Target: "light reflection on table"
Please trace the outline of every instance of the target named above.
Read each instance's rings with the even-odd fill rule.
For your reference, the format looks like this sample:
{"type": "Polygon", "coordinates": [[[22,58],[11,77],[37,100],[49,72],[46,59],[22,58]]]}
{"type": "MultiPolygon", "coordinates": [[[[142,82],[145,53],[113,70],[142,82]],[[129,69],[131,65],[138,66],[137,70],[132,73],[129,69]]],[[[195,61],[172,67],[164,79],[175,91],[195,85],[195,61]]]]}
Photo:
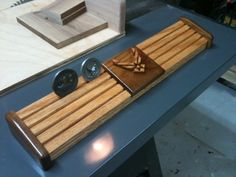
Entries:
{"type": "Polygon", "coordinates": [[[85,154],[85,159],[88,164],[93,164],[98,162],[104,159],[108,156],[110,155],[114,148],[114,141],[112,135],[109,133],[107,133],[92,142],[90,147],[88,149],[85,154]]]}

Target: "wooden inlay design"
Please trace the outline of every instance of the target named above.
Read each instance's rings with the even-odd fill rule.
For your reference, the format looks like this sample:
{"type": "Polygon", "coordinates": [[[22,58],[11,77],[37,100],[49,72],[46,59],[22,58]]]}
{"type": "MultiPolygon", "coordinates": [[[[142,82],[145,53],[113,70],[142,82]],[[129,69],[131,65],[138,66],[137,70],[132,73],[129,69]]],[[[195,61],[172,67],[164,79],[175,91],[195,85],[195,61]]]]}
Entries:
{"type": "Polygon", "coordinates": [[[143,89],[154,80],[161,76],[165,72],[164,69],[148,56],[139,49],[137,47],[133,47],[124,52],[123,52],[118,55],[113,58],[115,59],[110,60],[103,65],[106,71],[108,72],[122,85],[133,95],[137,93],[141,90],[143,89]]]}
{"type": "Polygon", "coordinates": [[[86,82],[80,77],[80,84],[74,92],[62,98],[52,93],[16,112],[12,112],[7,115],[7,121],[12,132],[18,140],[42,166],[45,170],[52,166],[54,160],[109,119],[118,112],[144,94],[150,89],[166,78],[195,56],[212,45],[213,37],[203,29],[188,19],[182,18],[182,19],[134,47],[120,53],[103,64],[104,70],[100,76],[91,82],[86,82]]]}
{"type": "Polygon", "coordinates": [[[129,59],[134,61],[129,62],[123,62],[117,59],[114,59],[112,60],[114,65],[115,65],[127,70],[131,70],[131,71],[139,73],[140,72],[145,72],[145,65],[146,64],[142,63],[142,59],[141,54],[138,53],[143,52],[138,49],[139,48],[133,47],[132,49],[131,47],[132,52],[132,56],[133,58],[129,59]]]}

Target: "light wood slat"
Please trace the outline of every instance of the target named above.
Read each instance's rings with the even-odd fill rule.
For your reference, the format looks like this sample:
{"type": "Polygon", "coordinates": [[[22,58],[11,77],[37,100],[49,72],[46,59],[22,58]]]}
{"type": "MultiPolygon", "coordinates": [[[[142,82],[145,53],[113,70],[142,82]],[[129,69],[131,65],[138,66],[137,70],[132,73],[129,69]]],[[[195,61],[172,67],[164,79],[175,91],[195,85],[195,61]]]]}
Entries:
{"type": "Polygon", "coordinates": [[[151,45],[164,37],[173,32],[179,28],[185,25],[184,24],[182,21],[179,21],[174,24],[168,27],[155,35],[141,43],[137,45],[137,47],[143,50],[150,46],[151,45]]]}
{"type": "Polygon", "coordinates": [[[162,55],[170,50],[174,47],[178,45],[178,44],[182,42],[195,33],[195,31],[191,29],[189,30],[185,33],[181,35],[169,43],[162,47],[156,50],[154,50],[156,51],[152,53],[148,56],[151,58],[155,60],[158,57],[162,55]]]}
{"type": "MultiPolygon", "coordinates": [[[[26,119],[27,117],[40,110],[52,103],[60,99],[60,97],[59,97],[53,92],[51,93],[37,101],[18,111],[17,114],[22,120],[26,119]]],[[[76,87],[81,87],[86,81],[81,77],[79,77],[79,78],[78,86],[76,87]]]]}
{"type": "Polygon", "coordinates": [[[107,73],[105,73],[101,75],[101,76],[94,80],[89,83],[86,84],[82,87],[78,89],[74,92],[63,98],[59,100],[58,100],[52,104],[51,104],[43,109],[30,116],[25,120],[24,121],[27,126],[31,128],[33,126],[41,121],[45,118],[56,112],[66,106],[72,102],[85,94],[91,90],[95,88],[106,80],[110,78],[110,75],[107,73]]]}
{"type": "Polygon", "coordinates": [[[117,84],[117,85],[112,88],[101,95],[92,101],[91,101],[80,109],[67,117],[68,118],[64,119],[48,129],[44,132],[41,134],[37,136],[38,140],[43,144],[55,136],[68,128],[82,119],[89,114],[94,111],[108,101],[114,97],[122,91],[123,91],[123,87],[122,86],[117,84]]]}
{"type": "MultiPolygon", "coordinates": [[[[23,120],[27,118],[27,117],[40,110],[52,103],[60,99],[54,92],[53,92],[49,94],[35,102],[25,107],[17,112],[17,114],[19,117],[19,118],[23,120]]],[[[86,82],[83,77],[79,77],[78,86],[77,84],[77,89],[83,86],[86,82]]],[[[105,72],[104,71],[102,68],[101,73],[101,74],[105,72]]]]}
{"type": "Polygon", "coordinates": [[[212,34],[211,34],[203,28],[196,23],[191,20],[188,19],[184,17],[182,17],[179,19],[189,26],[198,33],[202,36],[206,38],[208,41],[207,47],[210,48],[212,45],[213,38],[212,34]]]}
{"type": "Polygon", "coordinates": [[[102,106],[100,107],[85,118],[59,135],[53,139],[48,142],[44,145],[48,152],[51,154],[51,158],[54,159],[69,148],[75,144],[79,141],[89,133],[95,129],[104,122],[108,119],[123,107],[127,101],[128,99],[129,101],[131,96],[127,91],[123,91],[111,100],[102,106]]]}
{"type": "Polygon", "coordinates": [[[31,131],[37,136],[45,130],[53,125],[66,118],[66,116],[68,116],[77,110],[97,97],[105,91],[107,90],[116,84],[116,82],[114,79],[110,79],[103,83],[95,89],[92,90],[80,98],[70,104],[62,109],[58,111],[49,117],[45,119],[41,122],[37,124],[31,128],[31,131]]]}
{"type": "Polygon", "coordinates": [[[207,47],[208,40],[205,38],[203,37],[197,41],[187,48],[180,53],[178,54],[170,60],[162,65],[163,68],[168,72],[169,72],[174,69],[187,62],[188,60],[202,51],[207,47]]]}
{"type": "Polygon", "coordinates": [[[169,60],[177,54],[192,44],[196,41],[201,37],[197,32],[196,34],[195,34],[186,40],[175,47],[171,49],[171,50],[159,57],[155,60],[159,65],[161,65],[165,62],[169,60]]]}
{"type": "Polygon", "coordinates": [[[184,26],[170,34],[159,41],[153,44],[144,50],[143,49],[144,53],[146,53],[148,55],[150,54],[159,48],[163,46],[185,32],[190,29],[190,27],[186,25],[184,26]]]}

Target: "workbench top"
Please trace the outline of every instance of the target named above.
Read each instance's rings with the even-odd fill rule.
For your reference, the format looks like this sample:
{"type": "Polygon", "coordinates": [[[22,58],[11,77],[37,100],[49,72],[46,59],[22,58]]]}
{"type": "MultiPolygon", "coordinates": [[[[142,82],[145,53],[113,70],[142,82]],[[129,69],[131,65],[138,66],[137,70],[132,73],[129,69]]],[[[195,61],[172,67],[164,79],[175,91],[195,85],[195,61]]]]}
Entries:
{"type": "MultiPolygon", "coordinates": [[[[127,26],[127,36],[109,45],[89,54],[85,57],[95,57],[102,61],[104,61],[118,53],[140,42],[158,32],[177,21],[182,15],[195,21],[201,26],[208,30],[215,37],[213,47],[205,51],[192,60],[174,74],[119,113],[111,120],[106,123],[58,159],[56,164],[53,168],[46,172],[42,171],[38,166],[17,142],[11,134],[8,128],[4,117],[7,112],[11,110],[17,110],[42,97],[51,92],[51,83],[54,76],[58,70],[53,71],[47,75],[26,85],[23,87],[5,95],[0,98],[0,176],[7,177],[17,176],[19,177],[24,176],[37,177],[41,176],[48,177],[77,177],[98,176],[103,177],[107,176],[127,159],[138,149],[144,144],[162,127],[173,117],[217,79],[221,75],[236,61],[236,41],[234,40],[236,36],[236,31],[215,23],[208,19],[187,12],[171,6],[165,5],[157,10],[131,21],[127,26]],[[89,160],[91,149],[98,140],[104,142],[108,141],[111,148],[108,154],[101,159],[94,161],[89,160]]],[[[80,65],[83,60],[79,59],[61,68],[75,68],[80,65]]],[[[93,156],[101,156],[95,153],[93,156]]]]}

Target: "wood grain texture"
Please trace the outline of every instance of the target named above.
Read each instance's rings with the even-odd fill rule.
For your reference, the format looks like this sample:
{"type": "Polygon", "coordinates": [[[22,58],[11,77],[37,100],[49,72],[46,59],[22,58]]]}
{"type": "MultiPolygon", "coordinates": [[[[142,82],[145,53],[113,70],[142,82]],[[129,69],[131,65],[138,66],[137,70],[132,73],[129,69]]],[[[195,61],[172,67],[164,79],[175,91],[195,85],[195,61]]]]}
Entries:
{"type": "MultiPolygon", "coordinates": [[[[51,155],[52,159],[56,159],[60,155],[72,146],[78,142],[98,126],[105,120],[110,118],[109,114],[112,115],[127,105],[131,103],[141,96],[150,89],[158,83],[165,79],[170,74],[179,68],[179,67],[201,51],[206,48],[207,42],[205,38],[198,39],[197,42],[193,43],[193,46],[189,47],[185,45],[180,45],[184,48],[181,49],[187,48],[185,50],[165,64],[161,65],[167,69],[167,72],[147,87],[139,92],[135,96],[131,97],[128,93],[124,94],[127,96],[118,96],[110,101],[114,102],[112,104],[108,102],[108,103],[98,109],[68,129],[52,139],[45,143],[45,147],[51,155]],[[172,65],[171,70],[168,67],[168,63],[172,65]],[[123,100],[123,102],[117,102],[118,98],[123,100]],[[114,105],[115,102],[120,105],[114,105]]],[[[116,59],[123,58],[128,55],[127,54],[122,53],[122,57],[117,56],[113,57],[116,59]]],[[[199,34],[195,36],[200,36],[199,34]]]]}
{"type": "Polygon", "coordinates": [[[123,87],[119,85],[116,85],[110,89],[99,96],[93,100],[92,100],[87,104],[82,107],[75,112],[68,116],[64,119],[59,122],[48,129],[41,134],[37,136],[38,140],[43,144],[60,133],[67,129],[79,121],[83,119],[83,118],[91,113],[110,100],[121,92],[123,91],[123,87]]]}
{"type": "Polygon", "coordinates": [[[66,106],[77,99],[98,86],[100,84],[110,78],[110,76],[106,73],[100,77],[93,81],[87,84],[86,84],[82,87],[78,88],[76,92],[73,92],[67,96],[61,99],[60,99],[44,108],[39,110],[39,111],[32,115],[26,118],[24,121],[27,126],[30,127],[34,126],[36,124],[57,111],[66,106]]]}
{"type": "Polygon", "coordinates": [[[189,30],[190,27],[186,25],[178,29],[170,34],[154,43],[150,46],[147,48],[143,50],[145,54],[146,53],[148,55],[153,52],[157,49],[158,49],[168,43],[173,40],[180,35],[184,33],[188,30],[189,30]]]}
{"type": "Polygon", "coordinates": [[[155,51],[150,54],[149,55],[150,58],[154,59],[154,60],[167,52],[178,45],[180,43],[184,41],[195,33],[195,31],[191,29],[187,31],[183,34],[177,37],[170,42],[168,43],[164,46],[160,48],[156,49],[155,50],[155,51]]]}
{"type": "Polygon", "coordinates": [[[86,12],[82,14],[66,25],[62,25],[52,22],[49,20],[47,18],[42,12],[31,12],[33,13],[28,13],[21,16],[17,17],[17,21],[24,26],[34,33],[39,36],[58,49],[66,46],[79,40],[97,32],[103,29],[107,28],[107,22],[91,14],[86,12]]]}
{"type": "MultiPolygon", "coordinates": [[[[120,69],[125,66],[132,67],[142,63],[144,57],[165,69],[165,73],[156,77],[149,83],[147,83],[134,94],[130,94],[127,88],[114,80],[107,72],[107,71],[94,82],[84,84],[74,92],[61,100],[63,101],[58,100],[32,113],[23,120],[44,147],[48,152],[52,160],[55,159],[93,131],[114,115],[125,107],[133,102],[166,78],[172,73],[178,69],[187,62],[202,51],[207,48],[209,39],[202,35],[192,28],[183,24],[183,22],[173,24],[167,31],[173,29],[173,25],[176,29],[165,35],[162,30],[161,35],[155,35],[156,39],[151,36],[150,41],[146,40],[142,45],[138,45],[143,52],[139,53],[140,50],[134,47],[115,56],[104,64],[113,71],[117,67],[120,69]],[[80,91],[87,87],[90,85],[88,89],[81,95],[80,91]],[[148,55],[147,56],[144,52],[149,50],[148,55]]],[[[138,75],[132,78],[127,76],[127,72],[133,73],[133,70],[125,70],[118,77],[122,79],[129,79],[133,82],[138,81],[138,75]]],[[[145,79],[139,80],[140,83],[145,83],[145,81],[151,78],[151,76],[145,79]]],[[[148,67],[144,69],[147,71],[148,67]]]]}
{"type": "Polygon", "coordinates": [[[64,152],[90,133],[110,118],[120,110],[127,105],[131,95],[126,91],[123,91],[105,104],[77,123],[71,127],[66,131],[63,132],[58,136],[51,140],[47,142],[44,146],[51,155],[51,159],[55,159],[64,152]]]}
{"type": "Polygon", "coordinates": [[[86,6],[84,0],[76,0],[62,1],[60,0],[53,3],[39,11],[33,12],[28,13],[21,16],[17,17],[17,21],[24,26],[34,33],[39,36],[58,49],[66,46],[101,30],[108,27],[114,30],[120,28],[119,30],[115,30],[121,33],[125,32],[123,31],[121,32],[121,21],[119,21],[124,12],[120,12],[123,7],[122,3],[125,1],[110,1],[102,0],[89,2],[91,1],[89,0],[86,1],[86,6]],[[116,11],[110,11],[110,9],[116,9],[116,11]],[[85,11],[88,6],[88,12],[85,11]],[[96,5],[96,8],[93,7],[96,5]]]}
{"type": "MultiPolygon", "coordinates": [[[[137,93],[141,90],[145,88],[145,87],[163,74],[164,74],[164,70],[157,64],[145,54],[140,50],[137,48],[138,55],[139,55],[141,60],[141,64],[145,65],[145,67],[144,72],[136,72],[132,69],[130,70],[126,68],[119,66],[114,65],[114,60],[109,60],[104,66],[105,70],[108,72],[122,85],[132,94],[130,95],[134,95],[137,93]]],[[[124,64],[131,63],[131,64],[135,62],[135,58],[133,54],[132,49],[128,49],[127,51],[123,52],[117,56],[115,57],[118,58],[122,58],[123,65],[124,64]],[[121,57],[119,56],[124,56],[124,53],[126,57],[121,57]]]]}
{"type": "Polygon", "coordinates": [[[70,15],[66,17],[61,19],[59,22],[60,25],[65,25],[75,19],[79,16],[86,12],[86,7],[85,6],[81,8],[74,12],[70,15]]]}
{"type": "MultiPolygon", "coordinates": [[[[20,119],[26,119],[27,117],[40,110],[52,103],[60,99],[60,97],[59,97],[53,92],[44,97],[29,105],[18,111],[17,114],[18,115],[20,119]]],[[[79,77],[78,85],[77,88],[82,86],[87,82],[81,77],[79,77]]]]}
{"type": "Polygon", "coordinates": [[[207,47],[207,43],[208,41],[203,37],[201,38],[195,42],[190,46],[185,49],[176,55],[168,61],[163,64],[162,67],[168,72],[169,70],[169,72],[175,68],[185,63],[191,58],[194,56],[195,56],[202,51],[207,47]]]}
{"type": "Polygon", "coordinates": [[[207,47],[210,48],[212,46],[213,36],[203,28],[198,25],[194,22],[184,17],[182,17],[181,20],[182,21],[187,25],[189,26],[193,29],[198,33],[207,39],[207,47]]]}
{"type": "Polygon", "coordinates": [[[184,49],[191,45],[192,44],[201,37],[197,32],[196,34],[195,34],[184,41],[180,43],[169,51],[159,57],[155,59],[156,62],[161,65],[169,60],[174,56],[180,52],[184,49]]]}
{"type": "Polygon", "coordinates": [[[36,136],[34,136],[30,130],[19,118],[16,113],[12,112],[11,112],[7,114],[6,119],[13,134],[17,139],[31,155],[35,160],[39,162],[44,170],[46,170],[53,166],[53,162],[51,159],[50,155],[43,145],[40,143],[36,136]]]}
{"type": "Polygon", "coordinates": [[[66,22],[68,22],[74,19],[80,15],[81,10],[85,9],[84,13],[86,10],[85,1],[83,0],[65,0],[67,1],[61,0],[57,0],[40,11],[51,21],[59,24],[62,25],[66,24],[65,21],[65,19],[70,18],[70,20],[66,22]],[[74,16],[71,18],[69,17],[74,16]]]}
{"type": "Polygon", "coordinates": [[[166,28],[160,32],[156,34],[144,41],[137,45],[137,47],[141,49],[141,50],[145,50],[144,49],[149,47],[150,46],[164,37],[165,37],[169,34],[170,34],[183,26],[184,26],[184,23],[181,21],[179,21],[174,24],[166,28]]]}
{"type": "Polygon", "coordinates": [[[109,28],[119,33],[124,33],[125,31],[125,20],[126,12],[125,14],[126,8],[126,1],[124,0],[85,0],[87,9],[88,12],[93,14],[98,17],[104,19],[108,24],[109,28]]]}
{"type": "MultiPolygon", "coordinates": [[[[43,40],[21,25],[16,21],[16,17],[29,13],[33,11],[37,11],[47,6],[55,1],[52,0],[34,0],[34,1],[12,8],[5,10],[0,12],[0,33],[5,35],[1,35],[0,40],[0,48],[1,52],[0,65],[1,66],[0,75],[6,76],[0,80],[0,94],[1,94],[7,91],[11,88],[15,88],[18,85],[37,77],[61,64],[69,61],[97,47],[105,44],[118,37],[123,34],[109,28],[100,31],[96,33],[59,50],[55,48],[43,40]],[[9,75],[8,73],[12,73],[9,75]]],[[[120,11],[114,9],[112,11],[120,11]]]]}
{"type": "Polygon", "coordinates": [[[43,131],[47,129],[51,126],[55,124],[65,118],[72,113],[79,109],[83,106],[87,104],[91,101],[92,101],[101,94],[109,89],[116,84],[116,81],[113,79],[109,79],[111,80],[108,80],[103,83],[83,96],[73,102],[67,106],[61,109],[45,119],[31,128],[31,130],[36,136],[43,132],[43,131]]]}

